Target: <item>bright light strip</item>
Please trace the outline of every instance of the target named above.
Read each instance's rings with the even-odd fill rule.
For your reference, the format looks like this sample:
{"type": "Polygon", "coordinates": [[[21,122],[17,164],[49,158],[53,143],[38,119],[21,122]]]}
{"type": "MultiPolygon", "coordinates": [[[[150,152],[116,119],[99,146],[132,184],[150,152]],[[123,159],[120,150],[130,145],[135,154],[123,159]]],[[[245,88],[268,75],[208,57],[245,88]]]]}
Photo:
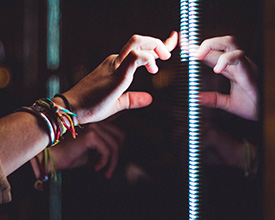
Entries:
{"type": "Polygon", "coordinates": [[[52,70],[56,70],[59,66],[60,62],[60,28],[59,24],[60,14],[60,1],[58,0],[48,0],[48,5],[47,26],[47,65],[48,69],[52,70]]]}
{"type": "MultiPolygon", "coordinates": [[[[47,62],[47,66],[48,70],[57,70],[60,65],[60,0],[48,0],[47,3],[47,62]]],[[[61,196],[62,192],[62,178],[61,171],[57,171],[57,182],[51,179],[50,183],[49,192],[49,220],[57,220],[62,219],[62,200],[61,196]]],[[[51,98],[56,94],[60,92],[60,81],[58,76],[51,76],[48,81],[48,97],[51,98]]]]}
{"type": "Polygon", "coordinates": [[[181,40],[180,38],[181,46],[181,62],[188,62],[189,74],[189,95],[188,99],[189,103],[189,182],[189,219],[199,219],[200,215],[200,155],[200,110],[198,100],[198,95],[200,87],[199,70],[199,63],[195,57],[196,48],[199,44],[199,0],[180,0],[181,22],[181,40]]]}

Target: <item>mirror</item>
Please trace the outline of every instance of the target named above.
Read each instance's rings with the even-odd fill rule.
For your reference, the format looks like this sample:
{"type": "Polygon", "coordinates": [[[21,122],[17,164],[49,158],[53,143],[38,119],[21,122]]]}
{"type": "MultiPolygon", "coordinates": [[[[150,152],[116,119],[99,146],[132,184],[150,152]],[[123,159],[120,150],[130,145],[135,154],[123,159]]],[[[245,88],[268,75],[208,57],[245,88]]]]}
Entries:
{"type": "MultiPolygon", "coordinates": [[[[178,46],[169,62],[158,61],[160,72],[152,77],[143,67],[136,72],[134,81],[129,90],[142,90],[150,92],[154,98],[154,103],[147,108],[122,112],[108,120],[126,133],[126,140],[120,151],[119,160],[113,177],[109,180],[104,177],[104,171],[98,172],[86,167],[62,172],[62,219],[188,219],[188,213],[188,86],[187,64],[180,61],[180,49],[178,46]]],[[[5,112],[1,107],[1,115],[6,114],[22,104],[27,104],[35,99],[46,95],[46,82],[53,74],[59,77],[62,92],[70,87],[100,64],[110,54],[117,53],[133,34],[149,35],[165,40],[173,29],[179,31],[180,23],[180,12],[179,1],[171,0],[70,0],[62,1],[60,7],[61,39],[60,67],[54,71],[47,68],[46,59],[47,35],[47,1],[13,1],[0,1],[1,15],[1,36],[6,50],[7,60],[14,69],[13,73],[17,80],[6,89],[0,89],[2,106],[6,106],[5,112]],[[32,63],[24,50],[26,44],[32,47],[32,63]],[[10,19],[9,12],[18,13],[18,18],[10,19]],[[26,92],[27,96],[15,93],[19,88],[26,92]],[[18,99],[11,103],[10,98],[15,95],[18,99]],[[31,33],[33,39],[28,41],[27,33],[31,33]],[[39,91],[33,95],[33,89],[39,91]],[[25,23],[20,20],[23,16],[25,23]],[[4,21],[8,22],[6,27],[4,21]]],[[[262,215],[261,199],[262,194],[261,159],[262,152],[261,122],[245,120],[221,110],[201,107],[201,149],[200,214],[203,219],[261,219],[262,215]],[[250,147],[251,170],[247,176],[244,160],[247,159],[246,142],[250,147]]],[[[200,40],[216,36],[234,35],[240,46],[255,63],[262,67],[261,48],[261,2],[257,0],[210,0],[201,2],[200,40]]],[[[225,93],[229,92],[229,83],[224,77],[214,74],[211,69],[201,63],[201,91],[219,91],[225,93]]],[[[22,198],[33,212],[48,215],[47,210],[42,208],[47,200],[47,193],[34,195],[30,198],[22,198]]],[[[7,207],[9,213],[14,207],[7,207]]],[[[22,208],[22,201],[17,207],[22,208]]],[[[94,160],[96,155],[91,151],[94,160]]]]}

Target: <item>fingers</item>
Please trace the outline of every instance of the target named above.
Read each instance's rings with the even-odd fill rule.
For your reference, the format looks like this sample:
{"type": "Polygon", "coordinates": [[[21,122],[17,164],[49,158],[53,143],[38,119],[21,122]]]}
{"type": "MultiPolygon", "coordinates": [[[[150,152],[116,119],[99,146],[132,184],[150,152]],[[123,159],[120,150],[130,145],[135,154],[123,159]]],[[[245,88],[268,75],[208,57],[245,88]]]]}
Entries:
{"type": "Polygon", "coordinates": [[[118,105],[116,107],[118,112],[119,111],[126,109],[133,109],[145,107],[151,104],[152,102],[152,96],[149,94],[145,92],[128,92],[126,93],[125,93],[118,99],[116,104],[118,105]]]}
{"type": "Polygon", "coordinates": [[[101,122],[101,123],[88,124],[84,129],[88,129],[88,133],[86,137],[87,139],[86,145],[91,149],[95,149],[101,157],[95,166],[95,170],[99,171],[104,169],[104,174],[106,178],[111,178],[112,175],[117,165],[119,154],[120,148],[123,144],[125,138],[125,134],[117,127],[108,123],[101,122]]]}
{"type": "Polygon", "coordinates": [[[160,40],[156,38],[144,36],[137,35],[133,35],[130,39],[122,49],[119,55],[116,60],[117,65],[122,63],[122,62],[128,55],[132,50],[138,50],[145,51],[150,54],[155,58],[153,59],[159,58],[163,60],[165,60],[169,59],[171,55],[170,52],[171,51],[176,47],[178,39],[178,34],[174,30],[170,36],[164,43],[160,40]]]}
{"type": "Polygon", "coordinates": [[[107,122],[108,123],[102,122],[104,123],[98,123],[99,128],[100,127],[104,127],[102,128],[104,129],[106,133],[110,134],[114,139],[115,137],[115,139],[118,144],[118,149],[120,150],[122,147],[124,143],[126,136],[124,132],[116,126],[107,122]]]}
{"type": "Polygon", "coordinates": [[[204,106],[214,108],[218,108],[229,111],[228,110],[229,108],[229,100],[230,96],[228,95],[221,94],[217,92],[201,92],[199,96],[199,101],[202,106],[204,106]]]}
{"type": "Polygon", "coordinates": [[[203,60],[203,62],[207,65],[212,68],[215,73],[222,73],[228,78],[232,80],[232,78],[231,74],[227,73],[227,67],[233,65],[239,65],[237,64],[243,65],[247,65],[247,61],[243,51],[241,50],[235,50],[233,51],[232,51],[225,53],[218,51],[211,51],[203,60]]]}
{"type": "Polygon", "coordinates": [[[93,132],[90,137],[86,137],[91,139],[90,140],[92,141],[92,144],[87,146],[92,149],[96,148],[97,151],[101,156],[98,162],[95,166],[95,170],[99,171],[100,170],[104,168],[107,164],[109,160],[110,155],[110,151],[105,141],[99,136],[93,132]]]}
{"type": "Polygon", "coordinates": [[[170,51],[174,50],[177,45],[178,41],[178,33],[175,31],[173,31],[169,37],[169,38],[166,39],[164,43],[164,44],[168,50],[168,51],[172,52],[170,51]]]}
{"type": "Polygon", "coordinates": [[[215,73],[221,73],[231,80],[235,78],[232,74],[231,71],[227,71],[230,66],[235,65],[239,65],[240,63],[241,68],[247,68],[248,64],[247,58],[245,56],[243,51],[238,49],[238,46],[235,41],[234,37],[230,36],[226,36],[222,37],[218,37],[206,40],[200,46],[197,51],[196,57],[203,60],[208,66],[212,67],[215,73]]]}
{"type": "Polygon", "coordinates": [[[245,56],[244,51],[240,50],[236,50],[225,53],[221,53],[221,52],[214,51],[210,54],[205,57],[204,61],[208,66],[212,67],[214,72],[218,74],[220,73],[224,75],[227,78],[232,81],[236,81],[236,77],[240,78],[240,77],[244,78],[249,77],[248,75],[251,71],[251,65],[247,57],[245,56]],[[234,66],[239,69],[236,69],[232,70],[233,66],[234,66]],[[238,76],[236,75],[237,73],[238,71],[238,76]]]}
{"type": "Polygon", "coordinates": [[[235,41],[234,37],[230,36],[226,36],[222,37],[218,37],[205,40],[200,46],[197,51],[196,57],[199,59],[203,59],[212,51],[223,51],[228,52],[239,49],[238,48],[238,46],[236,42],[235,41]]]}
{"type": "Polygon", "coordinates": [[[96,130],[97,135],[103,140],[108,147],[110,152],[108,164],[105,167],[107,168],[105,172],[106,179],[107,178],[111,178],[112,175],[117,165],[118,160],[119,156],[119,150],[125,137],[124,133],[121,130],[114,126],[109,124],[98,124],[98,128],[96,130]]]}
{"type": "Polygon", "coordinates": [[[224,52],[218,51],[212,51],[208,53],[207,56],[206,56],[202,59],[204,63],[208,66],[212,68],[214,68],[217,63],[219,58],[223,53],[224,52]]]}
{"type": "Polygon", "coordinates": [[[221,73],[228,67],[226,66],[233,65],[241,64],[245,63],[243,62],[245,57],[244,56],[244,52],[240,50],[235,50],[227,53],[223,53],[219,58],[216,65],[215,65],[213,70],[214,70],[215,73],[221,73]]]}
{"type": "Polygon", "coordinates": [[[132,50],[128,55],[123,61],[117,70],[117,72],[119,72],[123,74],[127,73],[126,78],[127,76],[131,77],[131,81],[133,76],[133,75],[138,67],[143,66],[145,66],[148,72],[153,74],[158,72],[158,67],[156,64],[156,62],[154,57],[152,54],[142,51],[136,50],[132,50]]]}

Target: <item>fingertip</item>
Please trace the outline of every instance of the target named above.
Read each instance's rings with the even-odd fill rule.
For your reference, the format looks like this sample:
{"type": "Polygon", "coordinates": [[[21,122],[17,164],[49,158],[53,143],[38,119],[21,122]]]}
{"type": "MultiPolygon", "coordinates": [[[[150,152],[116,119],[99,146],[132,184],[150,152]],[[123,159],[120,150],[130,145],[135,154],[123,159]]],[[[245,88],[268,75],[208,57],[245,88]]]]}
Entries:
{"type": "Polygon", "coordinates": [[[165,59],[169,59],[171,56],[171,55],[170,51],[174,50],[178,43],[178,32],[176,31],[172,31],[172,32],[169,37],[165,40],[164,44],[169,52],[169,56],[167,52],[168,57],[165,59]]]}
{"type": "Polygon", "coordinates": [[[177,41],[178,37],[178,32],[174,30],[175,31],[172,31],[169,37],[170,38],[175,38],[177,41]]]}
{"type": "Polygon", "coordinates": [[[221,66],[217,64],[213,69],[213,71],[217,74],[221,73],[222,71],[222,67],[221,66]]]}
{"type": "Polygon", "coordinates": [[[105,176],[107,179],[111,179],[112,175],[112,173],[108,172],[107,173],[106,171],[105,176]]]}
{"type": "Polygon", "coordinates": [[[200,49],[200,47],[199,47],[195,50],[194,55],[194,57],[200,60],[201,60],[205,57],[205,53],[204,55],[200,49]]]}
{"type": "Polygon", "coordinates": [[[158,54],[160,59],[162,60],[166,60],[170,59],[171,55],[171,52],[170,52],[172,49],[168,47],[164,49],[166,50],[165,51],[161,53],[158,54]]]}
{"type": "Polygon", "coordinates": [[[152,65],[148,64],[146,65],[145,65],[148,72],[152,74],[156,74],[159,70],[158,66],[156,65],[152,65]]]}
{"type": "Polygon", "coordinates": [[[173,35],[178,36],[178,32],[174,30],[173,30],[170,36],[175,36],[173,35]]]}
{"type": "Polygon", "coordinates": [[[100,164],[96,164],[94,168],[97,172],[98,171],[101,169],[101,165],[100,164]]]}
{"type": "Polygon", "coordinates": [[[97,164],[96,164],[94,168],[96,172],[97,171],[100,171],[104,166],[104,164],[103,163],[99,163],[97,164]]]}

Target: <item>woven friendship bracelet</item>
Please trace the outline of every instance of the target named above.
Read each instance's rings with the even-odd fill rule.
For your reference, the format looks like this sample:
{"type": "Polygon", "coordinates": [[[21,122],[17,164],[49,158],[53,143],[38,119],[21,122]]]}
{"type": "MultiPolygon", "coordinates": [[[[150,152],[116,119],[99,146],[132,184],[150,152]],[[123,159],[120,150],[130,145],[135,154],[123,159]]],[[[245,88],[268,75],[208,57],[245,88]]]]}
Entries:
{"type": "MultiPolygon", "coordinates": [[[[65,104],[66,108],[71,112],[72,112],[72,108],[69,102],[65,96],[61,94],[57,94],[53,97],[58,97],[62,99],[65,104]]],[[[74,120],[73,115],[70,115],[71,118],[74,123],[74,120]]]]}
{"type": "Polygon", "coordinates": [[[41,161],[38,157],[38,156],[35,157],[37,164],[39,168],[40,173],[40,177],[35,181],[34,185],[35,189],[40,190],[44,190],[44,183],[46,183],[47,182],[49,178],[48,173],[49,171],[48,169],[50,165],[51,170],[51,176],[49,176],[55,180],[53,181],[57,181],[57,176],[56,172],[55,165],[52,153],[50,148],[45,148],[43,152],[42,159],[41,161]]]}
{"type": "Polygon", "coordinates": [[[48,146],[53,146],[57,144],[64,133],[68,130],[72,133],[73,138],[76,138],[77,133],[75,131],[74,124],[72,118],[72,117],[77,115],[75,114],[69,110],[62,107],[53,102],[51,99],[46,98],[44,99],[40,99],[36,101],[35,102],[31,107],[22,107],[16,110],[17,111],[22,111],[30,113],[39,118],[43,119],[43,120],[46,124],[48,128],[50,140],[50,142],[48,146]],[[67,124],[69,121],[69,125],[67,124]]]}

